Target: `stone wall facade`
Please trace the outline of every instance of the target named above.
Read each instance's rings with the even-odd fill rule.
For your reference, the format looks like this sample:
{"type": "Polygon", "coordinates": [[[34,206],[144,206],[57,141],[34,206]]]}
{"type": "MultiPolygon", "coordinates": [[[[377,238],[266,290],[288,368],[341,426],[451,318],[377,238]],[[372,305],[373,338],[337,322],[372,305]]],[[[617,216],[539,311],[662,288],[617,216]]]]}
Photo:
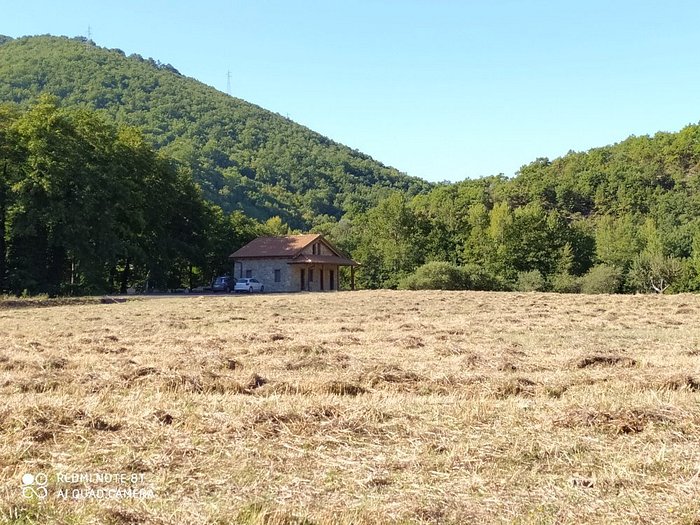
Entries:
{"type": "Polygon", "coordinates": [[[234,277],[237,279],[243,277],[251,277],[257,279],[263,284],[265,292],[286,292],[299,290],[298,279],[294,281],[294,269],[291,265],[287,264],[288,259],[284,258],[264,258],[260,259],[248,259],[235,261],[234,268],[234,277]],[[279,282],[275,282],[275,270],[279,270],[279,282]]]}
{"type": "Polygon", "coordinates": [[[265,292],[293,292],[302,291],[302,271],[303,275],[304,291],[334,291],[339,289],[339,269],[337,265],[306,264],[288,264],[289,258],[261,258],[259,259],[235,260],[233,275],[236,279],[250,277],[257,279],[263,284],[265,292]],[[276,272],[279,272],[279,282],[275,281],[276,272]]]}

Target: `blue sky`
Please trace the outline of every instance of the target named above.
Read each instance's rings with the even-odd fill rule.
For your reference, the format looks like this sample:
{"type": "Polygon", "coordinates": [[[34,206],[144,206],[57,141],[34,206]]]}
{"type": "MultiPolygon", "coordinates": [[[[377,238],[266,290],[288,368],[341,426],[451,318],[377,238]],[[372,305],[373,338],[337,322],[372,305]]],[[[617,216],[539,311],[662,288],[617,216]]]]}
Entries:
{"type": "Polygon", "coordinates": [[[226,92],[229,69],[232,94],[278,113],[412,175],[431,180],[457,180],[501,173],[511,176],[522,166],[541,156],[554,157],[623,140],[626,136],[676,130],[700,120],[700,56],[698,42],[700,2],[677,0],[660,1],[448,0],[211,0],[31,1],[0,0],[0,33],[15,37],[32,34],[87,35],[89,26],[96,44],[170,63],[182,73],[226,92]]]}

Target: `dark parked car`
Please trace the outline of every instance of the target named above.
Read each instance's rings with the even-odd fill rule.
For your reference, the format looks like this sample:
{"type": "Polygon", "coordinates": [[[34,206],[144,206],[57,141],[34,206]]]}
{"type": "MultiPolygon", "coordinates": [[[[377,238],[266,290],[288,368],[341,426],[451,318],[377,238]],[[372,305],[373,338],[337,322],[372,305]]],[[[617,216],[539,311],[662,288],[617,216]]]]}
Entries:
{"type": "Polygon", "coordinates": [[[212,284],[212,291],[217,292],[223,292],[228,293],[232,290],[234,279],[228,276],[220,276],[216,277],[212,284]]]}

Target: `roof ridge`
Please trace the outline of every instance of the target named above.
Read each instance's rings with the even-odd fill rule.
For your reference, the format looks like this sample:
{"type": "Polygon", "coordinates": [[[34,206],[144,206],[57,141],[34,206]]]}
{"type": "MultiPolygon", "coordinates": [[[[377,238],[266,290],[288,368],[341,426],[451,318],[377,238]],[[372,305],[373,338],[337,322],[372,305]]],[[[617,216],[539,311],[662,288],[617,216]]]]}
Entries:
{"type": "Polygon", "coordinates": [[[254,239],[230,255],[229,258],[282,257],[294,257],[301,253],[307,246],[324,236],[319,233],[312,233],[310,234],[284,235],[282,236],[261,236],[254,239]]]}

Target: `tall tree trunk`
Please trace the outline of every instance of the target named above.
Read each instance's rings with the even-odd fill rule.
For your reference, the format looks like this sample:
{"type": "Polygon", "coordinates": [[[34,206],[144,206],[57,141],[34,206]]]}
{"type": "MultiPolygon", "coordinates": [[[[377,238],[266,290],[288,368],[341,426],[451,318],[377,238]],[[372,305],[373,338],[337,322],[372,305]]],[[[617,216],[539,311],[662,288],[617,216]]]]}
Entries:
{"type": "Polygon", "coordinates": [[[67,255],[64,246],[49,246],[47,250],[47,262],[46,267],[47,271],[46,288],[46,292],[51,296],[55,296],[61,293],[62,284],[64,286],[67,267],[67,255]]]}
{"type": "Polygon", "coordinates": [[[73,296],[74,294],[75,278],[75,260],[73,256],[71,256],[71,261],[70,282],[70,288],[69,295],[73,296]]]}
{"type": "Polygon", "coordinates": [[[127,257],[125,262],[125,266],[122,275],[120,289],[121,294],[127,294],[128,283],[130,275],[130,259],[131,258],[127,257]]]}
{"type": "Polygon", "coordinates": [[[115,266],[111,266],[109,273],[109,278],[110,293],[114,292],[115,288],[116,288],[117,270],[115,266]]]}

